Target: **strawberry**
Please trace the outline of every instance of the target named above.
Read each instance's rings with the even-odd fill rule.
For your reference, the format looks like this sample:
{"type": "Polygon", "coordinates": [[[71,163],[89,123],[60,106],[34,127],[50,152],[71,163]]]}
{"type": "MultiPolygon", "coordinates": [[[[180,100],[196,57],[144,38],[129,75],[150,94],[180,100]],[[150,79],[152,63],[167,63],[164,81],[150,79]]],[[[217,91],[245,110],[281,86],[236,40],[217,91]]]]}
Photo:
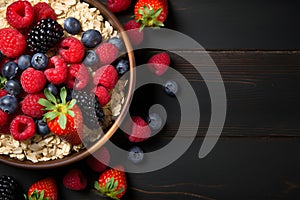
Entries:
{"type": "Polygon", "coordinates": [[[43,108],[47,111],[44,115],[44,119],[47,123],[49,130],[61,138],[73,145],[78,145],[81,143],[82,125],[82,114],[79,108],[76,104],[76,100],[66,101],[67,93],[66,89],[67,88],[63,87],[60,93],[60,97],[59,102],[55,97],[48,89],[45,89],[44,93],[47,99],[42,98],[37,102],[46,108],[43,108]]]}
{"type": "Polygon", "coordinates": [[[94,186],[100,193],[113,199],[120,199],[125,193],[127,188],[127,184],[126,177],[124,172],[124,168],[121,166],[117,166],[119,167],[108,169],[101,174],[98,180],[98,181],[95,182],[94,186]]]}
{"type": "Polygon", "coordinates": [[[44,178],[46,179],[42,179],[36,182],[31,185],[28,191],[28,200],[57,200],[58,198],[58,190],[56,182],[53,178],[44,178]]]}
{"type": "Polygon", "coordinates": [[[151,57],[148,61],[148,64],[150,71],[154,72],[156,75],[160,76],[164,74],[167,70],[170,64],[170,59],[169,55],[165,52],[161,52],[161,53],[156,54],[151,57]]]}
{"type": "MultiPolygon", "coordinates": [[[[132,116],[132,120],[131,129],[130,129],[131,131],[127,136],[130,142],[141,142],[146,140],[150,137],[151,133],[150,127],[148,125],[140,116],[132,116]]],[[[126,124],[130,124],[129,122],[126,124]]]]}
{"type": "Polygon", "coordinates": [[[138,1],[135,6],[134,10],[135,18],[141,25],[142,30],[145,26],[150,27],[159,27],[164,26],[163,22],[166,20],[168,13],[168,1],[166,0],[138,0],[138,1]]]}

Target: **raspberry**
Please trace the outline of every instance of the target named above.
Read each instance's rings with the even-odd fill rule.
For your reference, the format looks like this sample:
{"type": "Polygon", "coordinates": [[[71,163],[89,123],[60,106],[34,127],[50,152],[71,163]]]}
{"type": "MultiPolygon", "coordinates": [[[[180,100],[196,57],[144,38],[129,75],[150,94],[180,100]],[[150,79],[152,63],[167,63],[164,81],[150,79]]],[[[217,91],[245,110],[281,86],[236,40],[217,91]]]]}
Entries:
{"type": "Polygon", "coordinates": [[[105,65],[107,66],[103,66],[96,71],[95,75],[93,80],[95,85],[97,85],[99,84],[107,88],[108,89],[113,89],[116,84],[118,80],[118,74],[115,68],[111,65],[105,65]]]}
{"type": "Polygon", "coordinates": [[[132,0],[108,0],[107,3],[109,5],[107,5],[110,10],[115,13],[118,12],[124,11],[129,8],[132,2],[132,0]]]}
{"type": "Polygon", "coordinates": [[[153,55],[148,61],[148,64],[150,71],[154,72],[156,75],[160,76],[164,74],[167,70],[170,64],[170,59],[169,55],[165,52],[164,52],[153,55]]]}
{"type": "Polygon", "coordinates": [[[60,54],[67,63],[79,63],[83,60],[85,53],[85,48],[81,41],[73,37],[68,37],[64,39],[60,42],[58,53],[60,54]]]}
{"type": "Polygon", "coordinates": [[[14,139],[17,140],[21,141],[24,140],[31,138],[35,133],[35,123],[33,119],[31,117],[23,115],[17,115],[12,121],[10,125],[10,131],[14,139]]]}
{"type": "Polygon", "coordinates": [[[0,98],[6,95],[7,93],[8,92],[4,89],[0,89],[0,98]]]}
{"type": "Polygon", "coordinates": [[[33,8],[29,2],[27,1],[16,1],[8,6],[7,8],[6,17],[8,23],[13,27],[18,29],[22,29],[27,27],[30,26],[33,21],[34,17],[34,12],[33,8]]]}
{"type": "Polygon", "coordinates": [[[38,100],[41,98],[45,98],[44,94],[43,93],[40,93],[36,94],[28,94],[24,99],[21,104],[22,105],[21,108],[24,114],[25,114],[31,117],[36,118],[40,118],[42,117],[44,113],[43,106],[38,103],[38,100]]]}
{"type": "Polygon", "coordinates": [[[98,56],[99,60],[101,64],[102,65],[106,65],[110,64],[115,61],[118,56],[118,50],[116,46],[110,43],[102,43],[104,44],[100,44],[95,50],[95,51],[98,56]]]}
{"type": "Polygon", "coordinates": [[[92,154],[94,155],[89,156],[86,161],[88,166],[95,172],[97,172],[99,173],[105,170],[107,167],[110,161],[110,154],[106,147],[102,147],[94,153],[92,154]]]}
{"type": "Polygon", "coordinates": [[[54,68],[47,69],[44,73],[47,79],[47,80],[56,85],[63,83],[66,79],[67,77],[67,73],[68,69],[67,65],[63,59],[57,56],[54,56],[48,61],[52,64],[50,65],[54,65],[54,68]]]}
{"type": "Polygon", "coordinates": [[[26,48],[26,40],[24,36],[17,30],[12,28],[2,28],[4,29],[0,29],[0,51],[5,55],[8,57],[12,58],[16,58],[23,54],[26,48]]]}
{"type": "Polygon", "coordinates": [[[151,133],[150,127],[148,125],[141,117],[137,116],[132,116],[132,119],[133,123],[131,127],[131,133],[127,134],[129,135],[126,135],[128,138],[130,142],[141,142],[146,140],[150,137],[151,133]]]}
{"type": "Polygon", "coordinates": [[[97,86],[97,87],[94,91],[95,95],[96,95],[101,106],[104,107],[110,100],[110,95],[108,91],[105,87],[101,86],[97,86]]]}
{"type": "Polygon", "coordinates": [[[69,67],[68,68],[68,72],[67,77],[65,82],[67,87],[72,89],[79,90],[83,89],[88,83],[89,79],[89,73],[86,67],[82,64],[73,64],[69,67]]]}
{"type": "Polygon", "coordinates": [[[130,20],[124,25],[124,29],[125,29],[128,36],[133,46],[137,46],[142,43],[144,36],[144,32],[139,30],[140,28],[140,24],[134,20],[130,20]]]}
{"type": "Polygon", "coordinates": [[[81,190],[85,189],[87,185],[87,179],[84,175],[81,170],[77,169],[72,169],[64,176],[63,181],[64,186],[69,189],[78,191],[81,190]]]}
{"type": "Polygon", "coordinates": [[[26,93],[37,93],[43,90],[44,87],[46,83],[46,79],[45,76],[42,71],[36,70],[35,69],[30,67],[31,68],[27,68],[21,75],[21,79],[20,77],[22,87],[26,93]]]}
{"type": "Polygon", "coordinates": [[[35,24],[42,20],[43,19],[52,18],[50,19],[56,20],[57,18],[57,17],[54,10],[53,10],[51,6],[44,2],[40,2],[33,6],[35,19],[35,24]]]}
{"type": "Polygon", "coordinates": [[[0,127],[2,127],[6,125],[9,119],[8,114],[9,113],[2,111],[0,108],[0,127]]]}

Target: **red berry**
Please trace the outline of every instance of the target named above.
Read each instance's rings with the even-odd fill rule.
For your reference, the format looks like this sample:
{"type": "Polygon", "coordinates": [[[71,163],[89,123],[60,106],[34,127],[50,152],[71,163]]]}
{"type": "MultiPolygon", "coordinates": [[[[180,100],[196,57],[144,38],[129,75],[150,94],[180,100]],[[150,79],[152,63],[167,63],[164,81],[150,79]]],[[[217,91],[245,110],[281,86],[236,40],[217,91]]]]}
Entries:
{"type": "Polygon", "coordinates": [[[78,191],[81,190],[85,189],[87,185],[87,179],[84,175],[81,170],[77,169],[72,169],[64,176],[63,181],[64,186],[69,189],[78,191]]]}
{"type": "Polygon", "coordinates": [[[72,64],[72,65],[68,67],[68,71],[66,81],[66,86],[69,88],[77,90],[81,90],[82,89],[88,84],[89,80],[89,73],[86,67],[82,64],[72,64]]]}
{"type": "Polygon", "coordinates": [[[81,41],[77,39],[74,37],[68,37],[64,39],[60,42],[58,53],[60,54],[67,63],[79,63],[83,60],[85,53],[85,48],[81,41]]]}
{"type": "Polygon", "coordinates": [[[110,94],[106,88],[102,86],[97,86],[95,90],[94,91],[95,94],[98,98],[100,105],[103,107],[109,102],[111,97],[110,98],[110,94]]]}
{"type": "Polygon", "coordinates": [[[26,93],[37,93],[43,90],[44,87],[46,83],[46,79],[44,74],[42,71],[36,70],[33,68],[27,68],[21,75],[21,79],[20,77],[22,87],[26,93]]]}
{"type": "Polygon", "coordinates": [[[110,43],[102,43],[104,44],[100,44],[95,50],[95,51],[98,56],[99,60],[101,64],[102,65],[106,65],[110,64],[116,60],[118,56],[119,51],[118,50],[116,46],[110,43]]]}
{"type": "Polygon", "coordinates": [[[109,90],[109,89],[113,89],[116,84],[118,80],[118,74],[115,68],[111,65],[105,65],[107,66],[103,66],[96,71],[95,75],[93,80],[95,85],[97,85],[99,84],[105,87],[109,90]]]}
{"type": "Polygon", "coordinates": [[[134,142],[141,142],[146,140],[150,137],[151,133],[150,127],[148,125],[141,117],[137,116],[132,116],[132,119],[133,123],[131,127],[131,133],[129,133],[128,137],[129,141],[134,142]]]}
{"type": "Polygon", "coordinates": [[[33,8],[29,2],[27,1],[16,1],[8,6],[7,8],[6,15],[7,22],[13,27],[18,29],[22,29],[27,27],[30,26],[33,21],[34,17],[34,12],[33,8]]]}
{"type": "Polygon", "coordinates": [[[132,2],[132,0],[108,0],[107,3],[108,8],[113,12],[115,13],[119,12],[124,11],[129,8],[132,2]]]}
{"type": "Polygon", "coordinates": [[[124,25],[124,29],[125,29],[128,36],[133,46],[137,46],[141,44],[143,40],[144,36],[144,31],[140,31],[140,24],[134,20],[130,20],[124,25]]]}
{"type": "Polygon", "coordinates": [[[7,93],[8,92],[4,89],[0,89],[0,98],[6,95],[7,93]]]}
{"type": "Polygon", "coordinates": [[[57,85],[62,83],[66,80],[67,76],[68,69],[67,65],[63,59],[57,56],[54,56],[49,59],[50,66],[51,65],[55,67],[53,68],[46,69],[44,73],[48,81],[49,81],[52,83],[57,85]]]}
{"type": "Polygon", "coordinates": [[[5,127],[3,126],[7,125],[9,119],[8,114],[9,113],[2,111],[0,108],[0,127],[5,127]]]}
{"type": "Polygon", "coordinates": [[[23,54],[26,48],[26,40],[24,36],[17,30],[12,28],[2,28],[4,29],[0,29],[0,51],[6,56],[12,58],[16,58],[23,54]]]}
{"type": "Polygon", "coordinates": [[[153,55],[148,61],[148,64],[150,71],[154,72],[156,75],[160,76],[164,74],[167,70],[170,64],[170,59],[169,55],[165,52],[164,52],[153,55]]]}
{"type": "Polygon", "coordinates": [[[52,18],[50,19],[56,20],[57,18],[57,17],[54,10],[53,9],[50,5],[44,2],[40,2],[33,6],[35,19],[35,24],[43,19],[52,18]]]}
{"type": "Polygon", "coordinates": [[[110,156],[109,152],[106,147],[102,147],[90,156],[88,157],[86,161],[88,165],[92,170],[96,172],[100,172],[104,171],[107,167],[110,161],[110,156]]]}
{"type": "Polygon", "coordinates": [[[23,115],[17,115],[12,121],[10,125],[10,131],[14,139],[20,141],[28,139],[32,137],[35,133],[35,123],[33,119],[31,117],[23,115]]]}
{"type": "Polygon", "coordinates": [[[25,114],[31,117],[36,118],[40,118],[42,117],[44,113],[43,106],[38,103],[38,100],[41,98],[45,98],[44,94],[43,93],[40,93],[36,94],[28,94],[24,99],[21,104],[22,105],[21,108],[24,114],[25,114]]]}

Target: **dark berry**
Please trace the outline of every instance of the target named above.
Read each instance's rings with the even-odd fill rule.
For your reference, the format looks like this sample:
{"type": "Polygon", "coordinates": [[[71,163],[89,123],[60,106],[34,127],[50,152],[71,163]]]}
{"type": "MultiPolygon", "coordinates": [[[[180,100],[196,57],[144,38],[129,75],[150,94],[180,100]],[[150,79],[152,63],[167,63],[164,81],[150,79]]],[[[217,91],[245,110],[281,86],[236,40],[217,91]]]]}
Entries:
{"type": "MultiPolygon", "coordinates": [[[[71,101],[73,99],[73,95],[72,94],[73,90],[69,88],[66,88],[67,94],[66,101],[71,101]]],[[[60,91],[60,90],[59,89],[59,91],[60,91]]]]}
{"type": "Polygon", "coordinates": [[[5,85],[5,90],[6,90],[8,94],[16,96],[19,94],[20,94],[21,90],[21,86],[19,82],[14,80],[8,80],[5,85]]]}
{"type": "Polygon", "coordinates": [[[75,18],[74,17],[71,17],[67,18],[64,22],[64,28],[66,31],[67,32],[70,34],[75,35],[80,33],[81,29],[81,25],[79,21],[75,18]]]}
{"type": "Polygon", "coordinates": [[[138,146],[134,146],[129,150],[128,155],[128,159],[135,164],[137,164],[141,162],[142,162],[143,158],[144,158],[144,154],[143,150],[139,147],[138,146]]]}
{"type": "Polygon", "coordinates": [[[0,63],[2,60],[3,55],[1,51],[0,52],[0,63]]]}
{"type": "Polygon", "coordinates": [[[100,32],[96,30],[90,29],[92,30],[88,30],[83,33],[81,40],[85,47],[89,48],[93,48],[95,47],[102,42],[102,36],[100,32]]]}
{"type": "Polygon", "coordinates": [[[120,52],[125,51],[125,45],[122,39],[117,37],[114,37],[110,38],[107,42],[112,44],[115,45],[120,52]]]}
{"type": "Polygon", "coordinates": [[[162,127],[163,123],[162,119],[159,114],[155,113],[150,113],[147,119],[147,120],[149,127],[153,130],[160,130],[162,127]]]}
{"type": "Polygon", "coordinates": [[[36,69],[41,70],[47,67],[48,63],[48,58],[45,54],[41,53],[37,53],[33,55],[31,61],[32,66],[36,69]]]}
{"type": "Polygon", "coordinates": [[[95,109],[96,115],[98,119],[99,122],[104,123],[105,119],[105,116],[101,105],[99,101],[99,99],[96,95],[95,97],[95,109]]]}
{"type": "Polygon", "coordinates": [[[59,95],[58,94],[58,90],[56,86],[54,84],[50,83],[47,85],[47,89],[55,96],[59,95]]]}
{"type": "Polygon", "coordinates": [[[14,78],[18,71],[18,65],[14,62],[10,61],[10,62],[5,63],[2,68],[2,76],[6,77],[6,78],[10,79],[14,78]]]}
{"type": "Polygon", "coordinates": [[[128,61],[126,60],[122,60],[124,59],[120,60],[116,66],[116,69],[119,75],[122,75],[126,73],[129,69],[128,61]]]}
{"type": "Polygon", "coordinates": [[[23,200],[24,198],[22,194],[24,192],[22,192],[20,187],[16,180],[11,176],[3,175],[1,176],[0,177],[0,199],[3,200],[15,200],[20,199],[18,200],[23,200]]]}
{"type": "Polygon", "coordinates": [[[44,120],[40,119],[38,120],[36,120],[36,129],[37,133],[41,135],[42,136],[44,136],[50,133],[50,130],[47,124],[44,120]]]}
{"type": "Polygon", "coordinates": [[[93,67],[97,65],[99,63],[99,59],[98,56],[94,50],[88,50],[86,53],[86,55],[83,62],[84,64],[85,65],[89,67],[93,67]]]}
{"type": "Polygon", "coordinates": [[[171,80],[167,81],[164,85],[164,90],[167,95],[174,96],[177,94],[178,90],[178,85],[175,81],[171,80]]]}
{"type": "Polygon", "coordinates": [[[18,102],[16,97],[11,95],[6,95],[0,98],[0,109],[1,109],[5,112],[10,113],[8,114],[13,113],[17,110],[18,106],[18,102]]]}
{"type": "Polygon", "coordinates": [[[18,65],[21,70],[24,70],[31,66],[31,56],[29,55],[21,55],[18,60],[18,65]]]}

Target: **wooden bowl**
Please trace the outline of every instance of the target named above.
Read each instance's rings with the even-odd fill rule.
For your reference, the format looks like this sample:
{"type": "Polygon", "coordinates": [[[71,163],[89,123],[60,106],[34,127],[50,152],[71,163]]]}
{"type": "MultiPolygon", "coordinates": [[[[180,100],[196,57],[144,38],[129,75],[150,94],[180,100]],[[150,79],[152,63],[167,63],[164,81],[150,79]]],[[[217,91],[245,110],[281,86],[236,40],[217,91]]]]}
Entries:
{"type": "Polygon", "coordinates": [[[128,83],[128,88],[127,92],[125,96],[125,101],[122,107],[121,113],[111,126],[106,132],[104,136],[100,139],[88,149],[84,149],[78,152],[73,153],[61,159],[54,160],[48,161],[43,161],[36,163],[34,163],[28,160],[22,161],[16,160],[18,159],[13,159],[8,156],[0,155],[0,161],[9,165],[21,168],[30,169],[47,169],[60,167],[65,166],[70,164],[81,160],[85,158],[98,149],[107,142],[116,131],[124,118],[127,111],[128,111],[133,91],[135,76],[133,68],[135,67],[135,62],[133,50],[129,40],[124,30],[122,25],[113,13],[106,8],[102,3],[97,0],[83,0],[87,3],[96,8],[100,10],[101,13],[110,24],[119,32],[125,44],[128,54],[128,58],[130,66],[129,76],[128,83]]]}

